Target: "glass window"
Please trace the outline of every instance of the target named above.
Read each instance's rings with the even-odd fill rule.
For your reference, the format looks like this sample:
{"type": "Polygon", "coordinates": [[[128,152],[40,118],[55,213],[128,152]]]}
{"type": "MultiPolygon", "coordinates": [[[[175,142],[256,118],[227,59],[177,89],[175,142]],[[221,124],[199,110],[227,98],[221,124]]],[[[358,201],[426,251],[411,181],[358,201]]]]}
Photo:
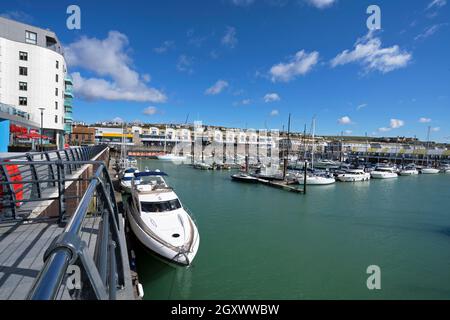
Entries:
{"type": "Polygon", "coordinates": [[[55,123],[58,123],[58,117],[59,116],[55,115],[55,123]]]}
{"type": "Polygon", "coordinates": [[[55,101],[55,110],[58,110],[58,103],[59,102],[55,101]]]}
{"type": "Polygon", "coordinates": [[[59,69],[59,61],[56,61],[56,69],[59,69]]]}
{"type": "Polygon", "coordinates": [[[19,75],[27,76],[28,72],[26,71],[28,70],[27,67],[19,67],[19,75]]]}
{"type": "Polygon", "coordinates": [[[58,96],[58,88],[55,88],[55,95],[58,96]]]}
{"type": "Polygon", "coordinates": [[[27,91],[27,82],[19,82],[19,90],[23,91],[27,91]]]}
{"type": "Polygon", "coordinates": [[[28,54],[29,53],[20,51],[19,54],[19,59],[23,61],[28,61],[28,54]]]}
{"type": "Polygon", "coordinates": [[[27,106],[27,97],[19,97],[19,105],[22,106],[27,106]]]}
{"type": "Polygon", "coordinates": [[[177,198],[173,200],[161,202],[141,202],[141,208],[142,212],[166,212],[175,210],[181,208],[181,204],[177,198]]]}
{"type": "Polygon", "coordinates": [[[33,44],[37,44],[37,34],[33,32],[29,31],[26,31],[25,34],[25,42],[28,43],[33,44]]]}
{"type": "Polygon", "coordinates": [[[55,78],[56,82],[59,82],[59,75],[57,74],[56,73],[55,78]]]}

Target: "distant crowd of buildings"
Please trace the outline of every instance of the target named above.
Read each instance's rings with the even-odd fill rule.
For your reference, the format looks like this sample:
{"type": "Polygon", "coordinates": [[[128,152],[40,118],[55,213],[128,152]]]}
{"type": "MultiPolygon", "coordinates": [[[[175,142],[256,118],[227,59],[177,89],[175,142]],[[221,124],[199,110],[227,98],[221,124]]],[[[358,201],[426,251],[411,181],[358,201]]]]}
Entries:
{"type": "Polygon", "coordinates": [[[180,125],[169,124],[165,125],[157,124],[148,124],[144,125],[132,124],[108,123],[104,122],[91,125],[81,124],[74,125],[70,140],[72,145],[98,144],[108,144],[112,146],[118,146],[125,144],[129,150],[149,149],[170,152],[175,145],[183,143],[190,144],[200,141],[205,145],[216,143],[236,145],[256,145],[268,148],[276,148],[298,154],[311,152],[313,148],[316,153],[321,154],[329,158],[344,158],[351,154],[371,154],[383,156],[395,155],[409,157],[415,156],[420,157],[427,155],[443,157],[450,157],[450,145],[431,142],[422,142],[417,139],[401,137],[393,138],[355,137],[341,136],[317,136],[313,138],[310,134],[290,133],[277,131],[255,130],[247,130],[203,125],[199,123],[180,125]]]}

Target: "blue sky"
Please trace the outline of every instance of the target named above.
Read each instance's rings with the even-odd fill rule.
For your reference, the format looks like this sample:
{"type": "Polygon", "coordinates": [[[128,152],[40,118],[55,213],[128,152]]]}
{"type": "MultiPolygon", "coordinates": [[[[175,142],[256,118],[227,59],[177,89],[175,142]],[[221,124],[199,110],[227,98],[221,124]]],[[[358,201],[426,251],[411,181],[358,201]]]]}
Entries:
{"type": "Polygon", "coordinates": [[[36,1],[18,0],[0,3],[2,15],[55,31],[65,46],[69,68],[76,82],[74,119],[89,122],[121,118],[127,121],[139,119],[145,122],[171,122],[184,123],[189,113],[189,122],[200,120],[210,124],[254,128],[282,128],[291,112],[293,130],[302,131],[306,123],[309,129],[312,117],[317,117],[317,134],[338,134],[380,136],[415,136],[425,139],[428,125],[432,127],[431,139],[450,142],[450,4],[445,0],[408,1],[404,0],[377,1],[353,0],[281,0],[127,1],[125,5],[118,1],[36,1]],[[381,9],[381,30],[368,33],[366,7],[376,3],[381,9]],[[76,3],[81,9],[81,30],[68,30],[66,26],[66,7],[76,3]]]}

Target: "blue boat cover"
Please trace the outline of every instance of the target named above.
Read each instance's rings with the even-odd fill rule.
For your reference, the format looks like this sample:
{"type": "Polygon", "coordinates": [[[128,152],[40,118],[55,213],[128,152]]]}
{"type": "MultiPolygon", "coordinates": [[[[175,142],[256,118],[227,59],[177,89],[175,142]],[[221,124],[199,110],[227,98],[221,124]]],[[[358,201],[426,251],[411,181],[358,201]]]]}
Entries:
{"type": "Polygon", "coordinates": [[[145,171],[143,172],[138,172],[134,174],[136,178],[137,177],[152,176],[167,176],[167,174],[161,171],[145,171]]]}

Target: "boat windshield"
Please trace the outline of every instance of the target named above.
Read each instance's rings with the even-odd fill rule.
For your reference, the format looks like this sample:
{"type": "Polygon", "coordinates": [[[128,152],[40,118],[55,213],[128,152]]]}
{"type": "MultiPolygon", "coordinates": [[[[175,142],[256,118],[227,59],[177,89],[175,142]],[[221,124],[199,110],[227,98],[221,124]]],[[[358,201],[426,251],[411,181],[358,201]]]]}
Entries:
{"type": "Polygon", "coordinates": [[[163,212],[172,211],[181,208],[181,204],[178,199],[174,199],[172,200],[160,202],[141,202],[141,208],[142,212],[163,212]]]}

